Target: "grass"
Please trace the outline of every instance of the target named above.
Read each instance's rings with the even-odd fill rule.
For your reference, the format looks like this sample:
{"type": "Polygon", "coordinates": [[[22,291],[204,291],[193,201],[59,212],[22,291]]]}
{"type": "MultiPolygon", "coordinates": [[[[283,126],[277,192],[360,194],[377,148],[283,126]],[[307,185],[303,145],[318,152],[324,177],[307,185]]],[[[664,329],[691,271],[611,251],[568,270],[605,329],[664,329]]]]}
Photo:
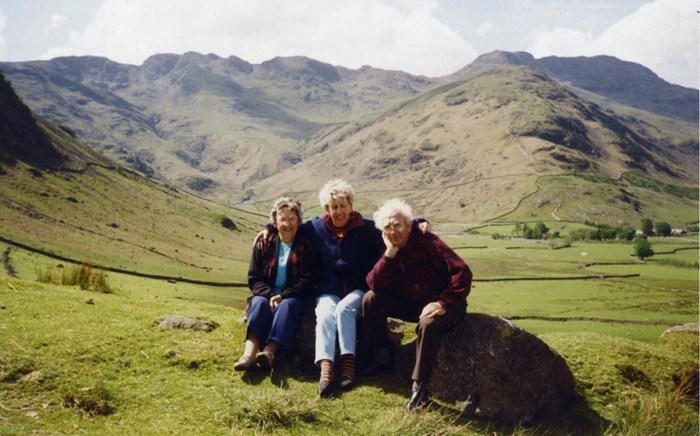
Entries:
{"type": "MultiPolygon", "coordinates": [[[[244,287],[207,285],[203,282],[245,283],[251,240],[266,218],[201,201],[161,185],[145,189],[126,174],[99,169],[86,180],[45,173],[45,195],[32,193],[31,177],[19,170],[4,175],[2,236],[30,244],[51,254],[172,278],[154,279],[107,271],[108,293],[80,289],[79,281],[63,281],[83,266],[3,242],[0,248],[18,278],[8,278],[7,268],[0,269],[0,434],[55,433],[161,434],[165,433],[518,434],[643,434],[647,428],[674,435],[697,427],[697,408],[672,384],[697,366],[697,335],[681,334],[659,340],[660,333],[672,325],[698,321],[697,237],[651,239],[658,255],[641,264],[631,256],[631,244],[575,242],[571,247],[553,251],[546,242],[494,238],[479,235],[443,237],[470,265],[476,276],[468,310],[513,318],[518,325],[538,335],[566,358],[577,380],[577,401],[563,416],[543,416],[530,427],[503,428],[493,423],[468,421],[449,405],[439,404],[424,413],[409,415],[402,410],[410,385],[400,374],[366,379],[353,391],[329,401],[316,398],[316,372],[286,367],[270,378],[232,373],[231,367],[242,351],[245,327],[240,318],[249,291],[244,287]],[[158,329],[155,322],[170,314],[213,320],[220,326],[210,333],[158,329]],[[38,272],[58,272],[55,283],[34,283],[38,272]],[[241,231],[224,230],[218,220],[230,215],[241,231]],[[631,278],[581,279],[605,274],[640,274],[631,278]],[[65,205],[56,199],[75,198],[65,205]],[[674,417],[664,421],[659,413],[674,417]]],[[[371,211],[371,203],[358,202],[358,206],[371,211]]],[[[308,218],[317,210],[309,207],[308,218]]]]}
{"type": "Polygon", "coordinates": [[[137,177],[129,172],[93,166],[80,175],[44,171],[40,177],[32,176],[27,165],[19,163],[4,176],[0,189],[0,236],[59,257],[66,257],[79,262],[86,260],[96,266],[107,266],[124,270],[176,277],[183,276],[204,281],[230,282],[233,274],[239,276],[245,273],[249,259],[252,233],[264,224],[265,218],[205,201],[157,182],[137,177]],[[221,219],[228,216],[237,225],[237,231],[223,228],[221,219]]]}
{"type": "MultiPolygon", "coordinates": [[[[30,265],[46,269],[56,266],[55,260],[10,246],[9,259],[20,278],[0,278],[0,434],[85,432],[115,434],[211,433],[472,434],[553,434],[695,434],[698,430],[697,402],[681,385],[697,368],[698,334],[680,333],[660,338],[662,332],[672,325],[698,321],[698,269],[653,262],[619,265],[629,260],[630,244],[617,243],[577,243],[568,249],[552,250],[532,241],[498,240],[480,236],[444,237],[470,263],[477,279],[639,273],[639,277],[619,279],[506,281],[476,281],[469,299],[469,310],[515,318],[515,324],[539,336],[566,359],[577,381],[577,401],[561,415],[541,417],[529,426],[502,427],[494,423],[467,420],[449,405],[438,403],[421,414],[406,414],[403,410],[410,384],[400,374],[362,379],[357,388],[331,401],[316,397],[316,371],[283,366],[270,377],[233,373],[230,368],[242,351],[245,328],[241,317],[247,289],[211,287],[107,273],[112,293],[101,293],[70,286],[31,282],[36,276],[30,265]],[[158,329],[157,320],[172,314],[216,321],[220,325],[211,333],[158,329]]],[[[676,238],[653,239],[654,245],[669,259],[690,259],[697,254],[697,244],[676,238]]]]}
{"type": "Polygon", "coordinates": [[[0,277],[0,301],[2,309],[0,344],[0,433],[9,435],[30,433],[147,434],[181,433],[362,434],[580,434],[581,429],[600,434],[644,434],[647,429],[662,430],[667,434],[682,434],[689,429],[697,431],[697,411],[692,400],[679,393],[673,381],[697,366],[697,335],[681,333],[647,343],[593,333],[547,333],[540,336],[567,360],[576,378],[579,400],[562,416],[545,416],[529,427],[504,428],[492,423],[466,420],[448,405],[437,404],[420,414],[407,414],[402,410],[410,384],[399,375],[363,378],[357,388],[332,400],[319,399],[315,394],[317,372],[287,367],[278,368],[271,379],[255,373],[247,375],[231,372],[231,367],[242,351],[244,331],[241,310],[217,304],[133,295],[118,290],[110,295],[68,287],[0,277]],[[169,313],[214,320],[221,326],[211,332],[158,329],[156,321],[169,313]],[[84,304],[90,298],[95,304],[84,304]]]}

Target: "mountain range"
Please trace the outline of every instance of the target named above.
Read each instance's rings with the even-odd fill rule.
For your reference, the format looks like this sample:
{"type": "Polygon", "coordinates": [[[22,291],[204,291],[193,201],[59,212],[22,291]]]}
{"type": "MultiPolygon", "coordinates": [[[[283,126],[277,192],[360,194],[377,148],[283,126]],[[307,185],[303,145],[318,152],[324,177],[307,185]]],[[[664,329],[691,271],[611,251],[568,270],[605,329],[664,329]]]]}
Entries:
{"type": "Polygon", "coordinates": [[[277,58],[255,65],[238,58],[194,53],[153,55],[140,66],[126,65],[95,57],[69,57],[43,61],[0,63],[0,68],[25,103],[37,114],[60,125],[64,130],[105,155],[139,171],[223,204],[245,204],[265,210],[272,198],[289,192],[314,205],[317,188],[330,177],[346,177],[364,194],[368,210],[388,196],[400,195],[409,198],[422,213],[442,220],[480,222],[496,219],[551,219],[552,208],[562,220],[614,222],[635,220],[646,214],[657,214],[660,192],[691,189],[691,195],[663,197],[677,213],[667,219],[686,222],[697,207],[698,161],[698,91],[667,83],[645,67],[606,56],[587,58],[535,58],[527,53],[492,52],[447,77],[430,78],[368,67],[352,70],[301,57],[277,58]]]}

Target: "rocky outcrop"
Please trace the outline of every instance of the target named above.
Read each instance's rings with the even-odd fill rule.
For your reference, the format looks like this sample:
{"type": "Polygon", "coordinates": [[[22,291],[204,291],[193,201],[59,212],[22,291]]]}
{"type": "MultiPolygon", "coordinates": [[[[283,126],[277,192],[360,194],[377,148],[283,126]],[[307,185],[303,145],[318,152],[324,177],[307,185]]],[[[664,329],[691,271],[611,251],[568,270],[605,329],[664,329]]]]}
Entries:
{"type": "MultiPolygon", "coordinates": [[[[532,421],[541,411],[562,409],[573,398],[575,382],[573,376],[564,359],[537,337],[515,326],[503,318],[484,314],[468,314],[464,321],[450,331],[443,340],[437,359],[437,364],[429,383],[429,390],[435,399],[458,405],[467,416],[480,417],[509,424],[532,421]]],[[[409,375],[412,370],[415,360],[414,343],[404,346],[397,362],[400,369],[409,375]]]]}

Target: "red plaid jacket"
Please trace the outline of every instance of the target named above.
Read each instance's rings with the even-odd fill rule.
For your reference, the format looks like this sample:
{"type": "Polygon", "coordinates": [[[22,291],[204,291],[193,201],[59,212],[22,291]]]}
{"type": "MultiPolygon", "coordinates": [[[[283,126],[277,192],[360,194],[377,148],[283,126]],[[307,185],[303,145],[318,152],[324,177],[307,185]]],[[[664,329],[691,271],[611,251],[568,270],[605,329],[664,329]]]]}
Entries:
{"type": "Polygon", "coordinates": [[[393,259],[383,256],[379,259],[367,276],[367,283],[376,293],[389,292],[397,296],[423,304],[434,301],[438,301],[446,308],[453,305],[466,306],[466,298],[470,291],[472,278],[472,273],[469,267],[454,251],[435,235],[412,231],[405,247],[401,248],[393,259]]]}

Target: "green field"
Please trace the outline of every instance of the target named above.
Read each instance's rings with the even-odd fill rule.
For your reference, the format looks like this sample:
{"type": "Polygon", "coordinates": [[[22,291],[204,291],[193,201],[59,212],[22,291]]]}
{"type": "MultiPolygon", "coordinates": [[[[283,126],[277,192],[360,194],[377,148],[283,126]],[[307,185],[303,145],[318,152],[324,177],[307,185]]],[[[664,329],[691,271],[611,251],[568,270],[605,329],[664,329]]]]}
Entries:
{"type": "MultiPolygon", "coordinates": [[[[530,426],[502,427],[494,423],[467,420],[450,406],[437,404],[421,414],[406,414],[403,409],[409,385],[399,374],[363,379],[357,388],[331,401],[316,397],[317,372],[285,367],[270,379],[256,374],[245,376],[231,371],[231,367],[242,351],[245,328],[242,309],[249,292],[246,288],[210,286],[108,273],[112,293],[98,293],[70,287],[36,283],[37,270],[54,267],[60,262],[4,244],[0,244],[18,278],[9,278],[3,267],[0,276],[0,434],[54,433],[121,434],[250,434],[263,433],[286,434],[505,434],[697,434],[698,414],[692,400],[685,400],[673,382],[697,370],[698,334],[683,333],[660,337],[669,326],[698,321],[698,267],[689,265],[698,257],[698,243],[685,239],[652,239],[654,250],[687,266],[680,267],[660,262],[656,255],[643,264],[631,256],[631,245],[619,243],[577,243],[568,248],[553,250],[545,243],[469,236],[445,238],[473,268],[475,279],[467,310],[512,318],[515,324],[539,336],[566,359],[576,379],[579,401],[562,416],[543,416],[530,426]],[[211,333],[159,329],[156,324],[163,316],[175,314],[212,320],[220,325],[211,333]],[[644,383],[631,384],[625,373],[642,374],[644,383]]],[[[243,268],[233,268],[226,281],[244,282],[243,268]]]]}

